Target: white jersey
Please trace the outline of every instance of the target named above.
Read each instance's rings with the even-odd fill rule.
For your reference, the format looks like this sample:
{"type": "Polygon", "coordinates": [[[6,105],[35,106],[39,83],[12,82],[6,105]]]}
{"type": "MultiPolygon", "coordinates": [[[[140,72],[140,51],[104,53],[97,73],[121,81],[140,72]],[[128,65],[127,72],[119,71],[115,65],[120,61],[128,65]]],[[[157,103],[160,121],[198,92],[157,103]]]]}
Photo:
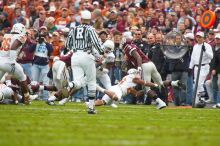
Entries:
{"type": "MultiPolygon", "coordinates": [[[[4,57],[8,58],[10,54],[9,53],[11,47],[15,40],[17,40],[21,42],[23,44],[25,43],[27,38],[26,37],[25,35],[17,34],[5,34],[3,40],[2,45],[0,49],[0,57],[4,57]]],[[[22,46],[21,46],[15,51],[19,52],[22,46]]]]}
{"type": "Polygon", "coordinates": [[[97,75],[99,76],[103,74],[104,72],[104,74],[109,73],[105,71],[109,69],[105,68],[105,65],[108,63],[114,63],[115,58],[115,54],[114,56],[113,52],[111,52],[107,54],[106,55],[102,63],[102,67],[106,69],[103,71],[99,71],[101,70],[97,69],[97,75]]]}
{"type": "Polygon", "coordinates": [[[4,84],[0,84],[0,91],[3,95],[5,100],[6,99],[11,99],[11,98],[13,94],[14,93],[12,89],[4,84]]]}
{"type": "Polygon", "coordinates": [[[105,67],[106,63],[113,63],[115,58],[114,54],[112,52],[108,53],[104,59],[102,66],[104,68],[101,70],[97,68],[96,73],[97,75],[96,76],[100,81],[105,88],[108,89],[111,87],[111,82],[110,78],[108,74],[109,70],[106,68],[105,67]]]}
{"type": "MultiPolygon", "coordinates": [[[[135,87],[137,84],[133,82],[133,79],[138,77],[139,79],[140,77],[140,76],[132,74],[126,76],[116,85],[112,86],[107,90],[114,92],[117,96],[119,101],[121,100],[122,96],[126,96],[128,92],[128,89],[131,88],[135,87]]],[[[111,103],[110,102],[112,99],[106,94],[105,94],[102,99],[103,100],[107,103],[111,103]]]]}
{"type": "Polygon", "coordinates": [[[137,84],[133,82],[133,79],[138,77],[139,79],[140,77],[140,76],[132,74],[128,75],[127,75],[124,77],[123,78],[118,84],[118,87],[119,85],[122,90],[124,96],[125,95],[126,95],[129,88],[132,88],[136,86],[137,84]]]}
{"type": "Polygon", "coordinates": [[[108,53],[104,59],[105,63],[114,63],[115,59],[115,56],[113,52],[109,52],[111,53],[108,53]]]}
{"type": "Polygon", "coordinates": [[[63,86],[63,81],[69,81],[69,73],[66,67],[64,62],[60,60],[56,60],[53,65],[52,68],[53,77],[53,81],[55,85],[58,89],[61,89],[63,86]]]}

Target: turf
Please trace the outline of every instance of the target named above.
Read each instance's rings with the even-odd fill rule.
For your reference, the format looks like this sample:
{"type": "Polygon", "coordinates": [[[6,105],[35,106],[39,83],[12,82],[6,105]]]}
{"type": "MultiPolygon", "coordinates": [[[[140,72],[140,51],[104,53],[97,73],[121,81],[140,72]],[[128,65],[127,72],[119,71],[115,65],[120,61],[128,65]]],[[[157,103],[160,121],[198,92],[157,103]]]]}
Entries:
{"type": "Polygon", "coordinates": [[[73,146],[143,146],[157,146],[161,145],[166,146],[219,146],[220,130],[220,111],[217,109],[172,109],[156,110],[154,106],[134,105],[119,105],[119,108],[115,109],[108,107],[97,107],[99,113],[96,115],[87,115],[85,106],[83,104],[69,103],[65,106],[49,106],[41,101],[37,101],[30,106],[0,105],[0,146],[47,146],[51,145],[62,146],[66,145],[73,146]]]}

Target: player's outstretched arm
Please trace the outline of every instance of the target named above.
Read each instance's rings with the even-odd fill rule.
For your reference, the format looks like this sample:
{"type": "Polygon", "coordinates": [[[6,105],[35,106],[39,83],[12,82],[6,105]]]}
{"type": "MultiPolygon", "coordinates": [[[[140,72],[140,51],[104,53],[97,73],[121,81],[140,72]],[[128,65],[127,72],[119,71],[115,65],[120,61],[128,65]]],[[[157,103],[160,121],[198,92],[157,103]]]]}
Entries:
{"type": "Polygon", "coordinates": [[[143,86],[153,87],[157,87],[158,85],[154,83],[150,82],[146,82],[143,80],[137,77],[136,76],[133,80],[134,83],[139,84],[143,86]]]}

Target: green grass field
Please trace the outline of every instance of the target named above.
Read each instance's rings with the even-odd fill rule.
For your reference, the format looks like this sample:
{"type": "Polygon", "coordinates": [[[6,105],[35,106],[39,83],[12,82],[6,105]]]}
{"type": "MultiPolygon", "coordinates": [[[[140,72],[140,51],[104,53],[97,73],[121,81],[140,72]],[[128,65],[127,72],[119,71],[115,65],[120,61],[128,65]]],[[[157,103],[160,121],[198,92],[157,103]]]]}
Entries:
{"type": "Polygon", "coordinates": [[[171,146],[220,146],[220,111],[217,109],[175,109],[167,108],[163,110],[156,110],[154,106],[134,105],[119,105],[119,108],[115,109],[107,106],[105,107],[97,107],[98,113],[97,115],[87,115],[85,106],[83,104],[69,103],[65,106],[49,106],[41,101],[36,101],[30,106],[0,105],[0,146],[46,146],[51,145],[62,146],[66,145],[73,146],[144,146],[156,146],[160,145],[171,146]]]}

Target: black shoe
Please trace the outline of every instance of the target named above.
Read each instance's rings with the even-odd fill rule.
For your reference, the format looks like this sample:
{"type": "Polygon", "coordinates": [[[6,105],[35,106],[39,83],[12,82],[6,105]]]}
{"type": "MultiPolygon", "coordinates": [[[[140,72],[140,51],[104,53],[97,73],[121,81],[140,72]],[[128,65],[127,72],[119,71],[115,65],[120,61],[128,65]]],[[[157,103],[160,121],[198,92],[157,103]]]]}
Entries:
{"type": "Polygon", "coordinates": [[[207,105],[206,104],[205,102],[201,100],[199,103],[197,103],[195,107],[198,108],[203,108],[207,105]]]}
{"type": "Polygon", "coordinates": [[[97,111],[94,109],[89,108],[88,110],[88,114],[97,114],[97,111]]]}
{"type": "Polygon", "coordinates": [[[180,81],[176,84],[178,84],[178,87],[184,90],[186,90],[186,85],[180,81]]]}

